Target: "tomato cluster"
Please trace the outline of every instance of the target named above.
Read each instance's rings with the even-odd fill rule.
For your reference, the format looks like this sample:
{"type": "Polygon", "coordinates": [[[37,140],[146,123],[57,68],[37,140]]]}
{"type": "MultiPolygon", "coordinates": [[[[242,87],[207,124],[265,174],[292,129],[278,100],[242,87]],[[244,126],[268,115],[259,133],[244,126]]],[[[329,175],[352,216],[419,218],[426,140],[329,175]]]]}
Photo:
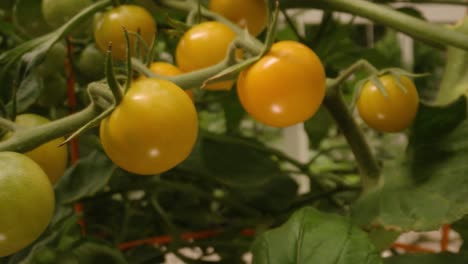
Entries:
{"type": "MultiPolygon", "coordinates": [[[[258,55],[251,51],[246,52],[234,44],[241,38],[233,23],[248,30],[254,37],[264,31],[267,23],[267,9],[264,0],[210,0],[209,9],[229,19],[232,23],[222,23],[218,21],[203,21],[184,32],[178,41],[174,54],[175,65],[162,61],[149,61],[149,69],[159,77],[151,78],[141,76],[131,81],[131,85],[110,115],[101,120],[99,131],[99,137],[105,153],[115,164],[131,173],[142,175],[152,175],[164,173],[184,161],[190,154],[197,140],[199,122],[193,92],[197,87],[180,87],[166,78],[205,70],[215,65],[232,66],[224,64],[229,52],[235,52],[238,60],[258,55]]],[[[266,54],[238,73],[237,78],[206,85],[205,90],[229,90],[235,87],[240,102],[245,111],[257,121],[269,126],[282,128],[305,122],[317,112],[326,94],[326,74],[320,59],[309,47],[296,41],[280,41],[273,44],[266,54]]],[[[0,257],[11,254],[25,247],[39,236],[50,221],[54,208],[53,186],[65,172],[68,164],[68,148],[59,146],[65,138],[59,137],[23,154],[0,151],[0,200],[7,201],[0,203],[0,257]]],[[[86,79],[95,81],[103,78],[104,54],[110,47],[114,59],[124,63],[128,53],[138,59],[148,54],[137,54],[136,51],[149,51],[148,46],[155,41],[158,33],[156,21],[152,14],[142,7],[134,5],[121,5],[109,9],[96,17],[93,27],[94,42],[82,45],[75,67],[86,79]],[[129,44],[123,30],[129,31],[129,44]]],[[[378,77],[386,91],[380,89],[371,80],[364,84],[357,100],[357,108],[361,118],[371,127],[382,132],[396,132],[407,128],[415,118],[418,108],[418,94],[412,81],[405,76],[397,80],[393,74],[378,77]]],[[[66,54],[64,43],[58,43],[49,50],[48,55],[37,70],[47,85],[36,104],[45,108],[64,101],[66,83],[62,72],[66,54]]],[[[64,1],[42,0],[42,15],[50,28],[56,28],[67,22],[81,10],[92,4],[92,0],[68,0],[64,1]]],[[[48,123],[48,119],[32,114],[21,114],[16,117],[15,121],[19,131],[48,123]]],[[[7,140],[16,134],[8,133],[0,140],[7,140]]],[[[84,32],[92,26],[89,20],[84,32]]]]}

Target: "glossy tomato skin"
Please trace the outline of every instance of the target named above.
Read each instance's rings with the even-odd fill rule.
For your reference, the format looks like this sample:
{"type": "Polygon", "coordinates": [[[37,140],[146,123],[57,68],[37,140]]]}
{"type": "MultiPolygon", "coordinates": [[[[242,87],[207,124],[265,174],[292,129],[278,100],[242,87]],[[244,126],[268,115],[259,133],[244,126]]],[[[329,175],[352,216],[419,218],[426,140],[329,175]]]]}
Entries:
{"type": "Polygon", "coordinates": [[[50,182],[43,170],[34,161],[22,154],[11,152],[0,152],[0,202],[0,242],[0,257],[10,255],[24,248],[34,241],[45,229],[51,220],[54,210],[54,193],[50,182]]]}
{"type": "MultiPolygon", "coordinates": [[[[148,45],[152,42],[156,32],[156,24],[152,15],[142,7],[131,5],[121,5],[108,11],[97,19],[94,30],[94,36],[96,44],[101,51],[106,52],[110,43],[112,43],[112,54],[115,59],[124,60],[126,57],[126,41],[123,26],[129,32],[135,33],[139,31],[143,39],[148,45]]],[[[131,52],[135,48],[136,36],[129,35],[131,47],[131,52]]]]}
{"type": "MultiPolygon", "coordinates": [[[[66,145],[64,146],[59,146],[65,139],[62,137],[50,141],[24,154],[36,162],[44,171],[52,183],[56,183],[64,173],[67,167],[68,161],[68,153],[66,145]]],[[[34,114],[21,114],[16,117],[15,123],[23,127],[28,128],[39,126],[50,122],[47,118],[34,114]]]]}
{"type": "MultiPolygon", "coordinates": [[[[174,76],[179,75],[183,73],[178,67],[167,62],[163,62],[162,61],[158,62],[154,62],[151,64],[149,69],[154,73],[161,76],[174,76]]],[[[185,91],[193,101],[194,100],[194,96],[193,89],[185,89],[185,91]]]]}
{"type": "Polygon", "coordinates": [[[399,132],[410,126],[416,116],[419,104],[419,98],[417,90],[413,82],[407,76],[402,76],[400,80],[405,88],[406,92],[399,87],[394,76],[390,75],[384,75],[379,77],[379,79],[385,87],[388,97],[385,97],[379,89],[370,81],[366,82],[361,89],[359,97],[357,101],[357,106],[359,114],[366,124],[373,129],[383,132],[399,132]]]}
{"type": "Polygon", "coordinates": [[[189,97],[180,87],[166,80],[148,78],[135,81],[120,103],[109,117],[103,120],[100,127],[100,137],[104,150],[112,161],[123,169],[136,174],[145,175],[152,175],[161,173],[174,167],[185,159],[190,153],[195,143],[198,132],[198,117],[193,103],[189,97]]]}
{"type": "MultiPolygon", "coordinates": [[[[178,67],[184,72],[189,72],[212,66],[222,61],[225,57],[228,51],[230,45],[237,35],[227,26],[219,22],[213,21],[208,22],[204,22],[194,26],[184,34],[177,44],[175,56],[178,67]]],[[[227,90],[231,89],[233,82],[231,81],[226,81],[208,85],[205,89],[212,90],[227,90]]]]}
{"type": "Polygon", "coordinates": [[[269,52],[258,61],[248,68],[240,73],[238,78],[237,89],[239,99],[245,110],[256,120],[267,125],[275,127],[287,127],[305,121],[315,114],[322,102],[325,94],[325,84],[326,78],[324,70],[320,60],[314,52],[304,45],[300,43],[292,41],[282,41],[274,44],[269,52]]]}
{"type": "Polygon", "coordinates": [[[264,30],[266,26],[267,22],[267,8],[264,0],[210,0],[209,9],[227,18],[233,22],[244,28],[246,27],[252,35],[256,36],[264,30]]]}

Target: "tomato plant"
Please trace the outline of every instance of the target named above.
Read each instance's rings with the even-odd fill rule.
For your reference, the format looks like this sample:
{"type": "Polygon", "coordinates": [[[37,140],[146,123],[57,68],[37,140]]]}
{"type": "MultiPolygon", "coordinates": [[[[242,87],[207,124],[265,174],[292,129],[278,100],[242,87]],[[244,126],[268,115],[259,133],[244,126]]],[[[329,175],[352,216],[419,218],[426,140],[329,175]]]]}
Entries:
{"type": "Polygon", "coordinates": [[[274,44],[269,52],[257,62],[239,75],[237,88],[239,99],[245,110],[257,120],[268,125],[278,127],[287,127],[304,121],[311,117],[318,109],[325,95],[325,72],[320,60],[314,52],[302,44],[291,41],[282,41],[274,44]]]}
{"type": "Polygon", "coordinates": [[[213,11],[222,15],[241,26],[248,29],[249,33],[250,33],[256,36],[264,30],[267,22],[267,10],[266,6],[265,1],[261,0],[237,0],[239,1],[231,0],[210,0],[209,8],[213,11]]]}
{"type": "Polygon", "coordinates": [[[412,263],[468,263],[468,246],[455,244],[468,241],[467,120],[468,19],[464,17],[465,0],[444,1],[438,10],[437,26],[425,8],[432,0],[405,1],[393,0],[230,0],[109,0],[65,1],[5,0],[0,2],[0,193],[0,264],[27,263],[167,263],[173,256],[182,262],[247,263],[395,264],[412,263]],[[430,243],[402,243],[400,235],[410,231],[417,235],[428,230],[440,230],[441,236],[430,243]],[[197,259],[185,254],[187,249],[196,249],[197,259]],[[459,240],[451,240],[451,229],[459,233],[459,240]],[[196,102],[189,99],[191,89],[196,89],[196,102]],[[106,56],[110,43],[114,57],[106,56]],[[123,27],[130,32],[128,44],[123,27]],[[128,45],[132,56],[126,59],[128,45]],[[34,200],[23,203],[22,198],[34,200]]]}
{"type": "Polygon", "coordinates": [[[399,86],[395,76],[391,75],[383,75],[378,78],[385,88],[386,96],[372,81],[367,81],[362,87],[357,100],[357,108],[362,119],[371,127],[379,131],[386,132],[398,132],[410,126],[417,113],[419,102],[418,92],[413,82],[407,76],[403,76],[399,79],[403,87],[399,86]]]}
{"type": "MultiPolygon", "coordinates": [[[[212,21],[210,22],[204,22],[194,26],[183,35],[179,41],[176,48],[175,57],[178,66],[182,71],[187,72],[202,69],[216,64],[222,61],[228,52],[229,46],[234,40],[236,35],[229,27],[219,22],[212,21]]],[[[233,83],[228,81],[208,85],[206,88],[213,90],[227,90],[231,88],[233,83]]]]}
{"type": "Polygon", "coordinates": [[[6,256],[17,252],[32,243],[45,229],[49,223],[54,211],[54,195],[52,187],[45,173],[34,161],[22,154],[10,152],[0,152],[0,186],[0,198],[3,202],[0,205],[0,212],[2,216],[0,219],[0,257],[6,256]]]}
{"type": "MultiPolygon", "coordinates": [[[[105,52],[108,48],[110,43],[112,43],[112,53],[114,58],[122,60],[126,57],[126,44],[125,35],[123,29],[124,28],[130,33],[138,34],[139,33],[148,46],[153,40],[156,33],[156,24],[152,15],[143,8],[135,5],[122,5],[108,11],[99,17],[94,27],[94,37],[98,48],[105,52]]],[[[129,35],[130,39],[130,46],[132,53],[136,43],[137,39],[135,35],[129,35]]]]}
{"type": "Polygon", "coordinates": [[[157,79],[143,79],[133,83],[120,105],[115,109],[109,118],[102,121],[100,129],[100,136],[103,147],[110,159],[125,170],[138,174],[147,175],[152,175],[164,172],[174,167],[188,157],[195,143],[198,132],[198,121],[196,111],[188,95],[179,87],[168,81],[157,79]]]}

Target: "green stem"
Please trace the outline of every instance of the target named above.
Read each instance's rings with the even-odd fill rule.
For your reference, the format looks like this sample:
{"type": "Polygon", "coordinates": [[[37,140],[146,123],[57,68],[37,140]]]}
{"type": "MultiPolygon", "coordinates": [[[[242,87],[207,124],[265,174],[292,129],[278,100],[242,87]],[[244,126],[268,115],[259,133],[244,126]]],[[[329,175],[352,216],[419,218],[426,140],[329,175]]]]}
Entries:
{"type": "Polygon", "coordinates": [[[132,59],[132,66],[139,72],[149,77],[155,78],[159,78],[168,80],[174,83],[180,87],[184,89],[190,89],[196,87],[200,87],[204,82],[204,81],[217,74],[229,66],[229,57],[225,58],[227,59],[215,65],[205,68],[187,73],[171,77],[160,76],[155,74],[148,69],[145,65],[136,59],[132,59]]]}
{"type": "Polygon", "coordinates": [[[365,69],[366,70],[371,74],[378,74],[379,71],[371,64],[368,61],[364,60],[360,60],[350,66],[340,73],[340,74],[337,78],[329,80],[330,81],[326,84],[328,89],[333,88],[340,85],[353,74],[357,71],[361,69],[365,69]]]}
{"type": "Polygon", "coordinates": [[[25,152],[56,138],[58,138],[70,133],[84,125],[95,117],[101,112],[99,107],[97,107],[93,104],[90,104],[89,106],[81,111],[66,117],[40,126],[23,130],[18,130],[7,140],[0,143],[0,151],[4,151],[25,152]]]}
{"type": "Polygon", "coordinates": [[[391,1],[389,2],[400,3],[410,3],[429,4],[438,4],[457,5],[468,6],[468,2],[465,0],[394,0],[396,1],[391,1]]]}
{"type": "Polygon", "coordinates": [[[415,38],[432,43],[447,45],[451,45],[463,49],[468,50],[468,36],[445,28],[439,25],[429,23],[419,19],[395,10],[388,6],[363,0],[317,0],[313,1],[307,0],[283,0],[282,5],[286,8],[304,8],[308,7],[312,8],[329,9],[350,13],[367,18],[371,20],[393,28],[415,38]]]}
{"type": "Polygon", "coordinates": [[[229,136],[225,135],[220,135],[204,131],[201,131],[200,134],[205,138],[213,140],[217,142],[230,143],[246,146],[252,149],[273,155],[284,161],[285,161],[293,165],[299,169],[303,172],[307,172],[308,168],[306,164],[302,163],[280,151],[251,141],[242,139],[243,138],[229,136]]]}
{"type": "Polygon", "coordinates": [[[325,97],[324,104],[327,109],[333,117],[343,133],[354,155],[361,174],[361,179],[364,190],[367,190],[377,184],[380,174],[380,167],[375,157],[372,152],[370,147],[367,143],[361,130],[355,121],[342,96],[341,91],[336,82],[331,82],[334,84],[327,88],[327,93],[325,97]]]}
{"type": "Polygon", "coordinates": [[[3,128],[9,131],[15,131],[17,129],[17,125],[13,122],[7,119],[1,118],[0,119],[0,132],[2,128],[3,128]]]}
{"type": "MultiPolygon", "coordinates": [[[[244,29],[243,29],[228,19],[214,12],[209,11],[206,8],[200,7],[200,11],[201,15],[207,18],[218,21],[226,25],[232,29],[238,36],[243,36],[243,41],[242,46],[246,48],[250,53],[254,54],[258,54],[262,52],[263,48],[263,44],[259,40],[252,36],[245,33],[244,29]]],[[[160,3],[170,8],[176,9],[187,12],[190,12],[199,8],[199,5],[194,5],[194,2],[190,1],[161,0],[160,3]]]]}

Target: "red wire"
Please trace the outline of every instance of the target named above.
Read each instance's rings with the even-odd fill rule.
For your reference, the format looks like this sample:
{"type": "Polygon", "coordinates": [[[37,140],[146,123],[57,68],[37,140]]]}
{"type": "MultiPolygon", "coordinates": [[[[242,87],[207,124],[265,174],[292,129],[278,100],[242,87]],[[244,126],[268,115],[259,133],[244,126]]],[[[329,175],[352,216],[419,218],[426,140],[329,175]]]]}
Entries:
{"type": "Polygon", "coordinates": [[[422,247],[414,245],[405,244],[401,243],[393,243],[392,246],[392,248],[398,249],[397,248],[405,250],[406,252],[421,253],[436,253],[436,251],[432,249],[422,247]]]}
{"type": "MultiPolygon", "coordinates": [[[[67,57],[66,61],[67,85],[67,93],[68,97],[69,113],[72,114],[76,112],[77,102],[75,92],[75,81],[76,83],[75,73],[72,65],[74,48],[71,42],[72,38],[70,36],[67,40],[67,57]]],[[[70,141],[70,148],[71,164],[74,165],[79,159],[79,147],[77,138],[75,138],[70,141]]],[[[84,208],[82,203],[78,203],[74,205],[74,210],[76,214],[82,213],[84,208]]],[[[79,219],[78,224],[80,225],[82,234],[85,235],[86,233],[84,219],[79,219]]]]}
{"type": "MultiPolygon", "coordinates": [[[[155,244],[160,245],[169,244],[173,240],[171,236],[165,235],[161,236],[132,241],[126,242],[119,245],[118,248],[123,251],[139,246],[146,244],[155,245],[155,244]]],[[[223,232],[219,230],[203,230],[205,231],[191,232],[183,233],[180,238],[186,241],[214,237],[223,232]]],[[[255,230],[251,229],[245,229],[241,231],[241,235],[248,236],[255,236],[255,230]]]]}
{"type": "Polygon", "coordinates": [[[440,248],[442,252],[448,250],[449,238],[449,236],[451,228],[450,224],[445,224],[444,226],[443,224],[441,231],[442,235],[440,243],[440,248]]]}

